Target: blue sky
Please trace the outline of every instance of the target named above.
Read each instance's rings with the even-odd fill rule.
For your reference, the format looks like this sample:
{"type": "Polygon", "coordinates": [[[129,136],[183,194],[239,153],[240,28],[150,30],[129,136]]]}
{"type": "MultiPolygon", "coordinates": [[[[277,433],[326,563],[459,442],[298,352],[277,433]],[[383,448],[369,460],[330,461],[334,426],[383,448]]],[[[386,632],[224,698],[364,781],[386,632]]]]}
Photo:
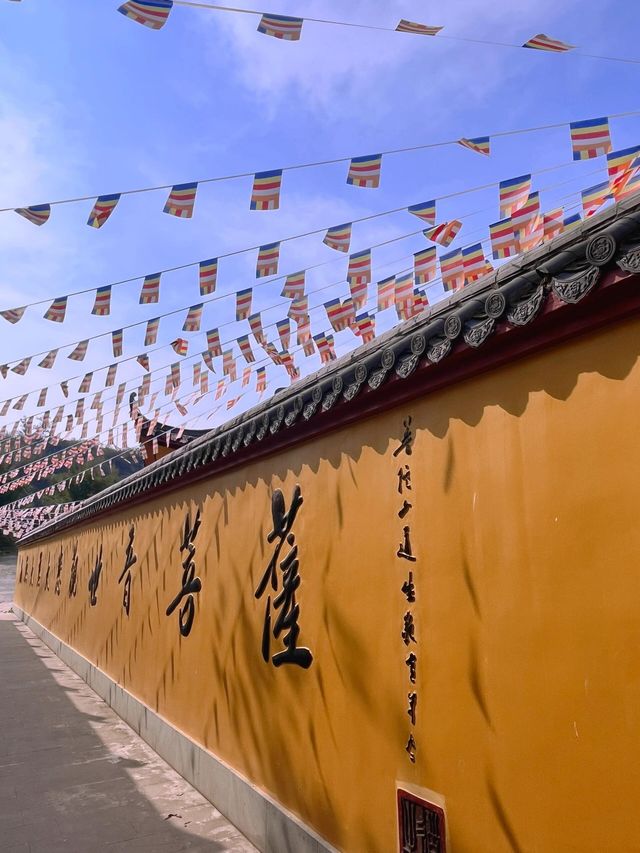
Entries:
{"type": "MultiPolygon", "coordinates": [[[[0,207],[42,203],[67,196],[93,195],[377,151],[530,126],[589,118],[640,108],[637,92],[640,66],[405,35],[305,24],[300,43],[283,43],[256,33],[257,18],[176,7],[163,31],[153,32],[116,14],[117,0],[4,0],[0,14],[0,207]]],[[[533,179],[546,210],[558,205],[566,195],[605,179],[604,158],[571,165],[567,128],[495,140],[490,159],[453,147],[386,157],[378,191],[347,187],[345,163],[285,174],[279,212],[249,212],[250,179],[201,186],[193,220],[179,220],[162,213],[166,191],[125,197],[102,230],[85,226],[92,202],[55,207],[50,221],[39,229],[12,213],[0,214],[0,309],[182,264],[560,164],[566,168],[533,179]]],[[[580,46],[586,52],[640,58],[637,40],[640,11],[631,0],[586,5],[572,0],[517,0],[509,4],[463,0],[425,4],[416,0],[371,0],[346,4],[332,0],[280,0],[267,11],[395,25],[400,18],[445,26],[444,33],[520,43],[539,31],[580,46]]],[[[160,306],[138,306],[139,283],[114,288],[111,317],[91,317],[92,294],[71,299],[66,322],[61,326],[42,320],[45,305],[31,309],[16,327],[1,321],[0,364],[200,301],[195,269],[163,277],[160,306]]],[[[318,236],[287,243],[281,252],[281,274],[330,260],[307,277],[311,306],[348,292],[345,257],[326,248],[318,236]]],[[[0,380],[1,400],[110,363],[110,340],[91,343],[86,360],[78,365],[61,352],[53,372],[32,366],[26,376],[0,380]]],[[[437,219],[462,218],[465,224],[455,246],[486,238],[488,224],[498,218],[497,189],[443,201],[437,219]]],[[[404,213],[354,226],[353,251],[420,229],[420,221],[404,213]]],[[[419,235],[374,251],[374,281],[410,265],[412,253],[428,245],[419,235]]],[[[218,294],[254,285],[255,252],[220,262],[218,294]]],[[[223,342],[249,331],[247,322],[235,324],[233,298],[206,305],[202,329],[220,326],[223,342]]],[[[280,296],[281,282],[256,289],[254,303],[267,325],[286,315],[280,296]]],[[[611,121],[615,149],[640,143],[638,117],[611,121]]],[[[213,404],[211,396],[188,414],[189,426],[212,426],[229,417],[224,406],[206,421],[213,404]]],[[[162,321],[159,344],[179,336],[184,314],[162,321]]],[[[142,326],[125,334],[125,355],[144,351],[142,326]]],[[[356,341],[349,329],[336,335],[338,353],[349,350],[356,341]]],[[[169,347],[152,356],[153,369],[177,360],[169,347]]],[[[289,384],[284,370],[268,367],[272,388],[289,384]]],[[[329,328],[322,309],[311,313],[314,334],[329,328]]],[[[204,335],[186,335],[192,355],[204,349],[204,335]]],[[[136,363],[120,369],[119,381],[142,374],[136,363]]],[[[319,359],[296,358],[305,373],[319,366],[319,359]]],[[[378,331],[391,326],[395,316],[391,310],[379,317],[378,331]]],[[[57,389],[49,394],[48,407],[64,402],[57,389]]],[[[256,401],[248,393],[230,415],[256,401]]],[[[103,372],[94,378],[93,392],[105,383],[103,372]]],[[[179,425],[184,419],[174,410],[166,419],[179,425]]],[[[190,360],[181,393],[190,387],[190,360]]],[[[24,413],[36,412],[34,395],[24,413]]]]}

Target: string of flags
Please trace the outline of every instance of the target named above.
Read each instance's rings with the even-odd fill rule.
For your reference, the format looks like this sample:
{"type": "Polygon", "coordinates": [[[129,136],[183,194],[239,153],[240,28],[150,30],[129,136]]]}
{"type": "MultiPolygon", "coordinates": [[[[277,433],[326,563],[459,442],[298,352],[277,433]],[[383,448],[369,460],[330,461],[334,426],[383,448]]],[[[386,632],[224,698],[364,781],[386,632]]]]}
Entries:
{"type": "MultiPolygon", "coordinates": [[[[370,189],[380,188],[383,156],[449,146],[460,146],[482,156],[491,156],[491,141],[497,138],[568,126],[573,160],[589,159],[608,154],[612,149],[609,124],[610,118],[622,118],[640,115],[640,110],[582,121],[559,123],[537,127],[498,132],[490,135],[474,137],[462,137],[441,142],[387,150],[378,154],[361,156],[344,157],[282,167],[278,169],[253,173],[249,172],[204,179],[181,184],[146,187],[97,196],[89,214],[87,225],[99,230],[109,219],[123,195],[170,189],[162,212],[177,218],[188,219],[193,218],[198,190],[201,185],[243,178],[253,178],[249,207],[253,211],[279,210],[280,206],[283,174],[288,171],[342,163],[349,163],[345,182],[351,186],[370,189]]],[[[14,211],[34,225],[43,226],[49,221],[53,206],[63,204],[85,201],[89,198],[85,195],[31,206],[0,208],[0,212],[14,211]]]]}

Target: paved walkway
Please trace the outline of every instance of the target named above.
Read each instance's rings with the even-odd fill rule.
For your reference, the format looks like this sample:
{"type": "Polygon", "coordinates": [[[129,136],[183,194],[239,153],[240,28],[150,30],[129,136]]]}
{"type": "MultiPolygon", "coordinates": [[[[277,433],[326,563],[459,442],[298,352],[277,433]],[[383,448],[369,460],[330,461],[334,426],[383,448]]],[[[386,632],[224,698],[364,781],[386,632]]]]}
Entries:
{"type": "Polygon", "coordinates": [[[22,623],[15,620],[6,601],[0,604],[0,850],[5,853],[177,853],[184,851],[203,853],[256,853],[255,848],[193,788],[172,769],[22,623]]]}

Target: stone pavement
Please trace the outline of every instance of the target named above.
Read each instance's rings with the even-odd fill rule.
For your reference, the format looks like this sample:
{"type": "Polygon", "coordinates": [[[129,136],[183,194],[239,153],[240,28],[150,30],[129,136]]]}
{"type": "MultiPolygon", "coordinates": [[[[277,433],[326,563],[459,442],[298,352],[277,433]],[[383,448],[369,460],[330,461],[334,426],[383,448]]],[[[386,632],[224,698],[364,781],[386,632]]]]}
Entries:
{"type": "Polygon", "coordinates": [[[200,853],[256,853],[256,849],[192,787],[174,771],[77,676],[9,612],[8,602],[0,603],[0,848],[3,853],[170,853],[189,851],[200,853]]]}

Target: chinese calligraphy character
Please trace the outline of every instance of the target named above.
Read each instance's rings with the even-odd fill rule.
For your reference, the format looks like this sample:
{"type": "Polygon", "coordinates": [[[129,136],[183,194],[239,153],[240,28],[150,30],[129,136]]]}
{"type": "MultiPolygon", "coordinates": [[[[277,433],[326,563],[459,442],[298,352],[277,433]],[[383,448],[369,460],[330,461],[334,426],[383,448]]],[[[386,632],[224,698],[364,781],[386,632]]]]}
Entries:
{"type": "Polygon", "coordinates": [[[404,472],[402,467],[399,469],[397,474],[398,478],[398,493],[403,495],[403,486],[406,490],[410,491],[412,490],[411,481],[411,472],[409,466],[405,464],[404,468],[404,472]]]}
{"type": "Polygon", "coordinates": [[[410,692],[408,695],[409,703],[409,707],[407,711],[409,717],[411,721],[411,724],[415,726],[416,718],[417,694],[416,692],[410,692]]]}
{"type": "Polygon", "coordinates": [[[94,607],[97,603],[97,593],[101,571],[103,566],[102,561],[102,545],[101,543],[99,552],[97,556],[94,569],[90,576],[88,584],[88,588],[90,595],[90,605],[94,607]]]}
{"type": "Polygon", "coordinates": [[[414,440],[413,430],[411,429],[412,417],[408,416],[403,423],[404,429],[404,433],[399,446],[394,450],[393,455],[395,457],[399,456],[403,449],[407,456],[408,455],[412,455],[412,447],[414,440]]]}
{"type": "Polygon", "coordinates": [[[412,651],[406,659],[405,662],[409,669],[409,678],[412,684],[416,684],[416,673],[417,657],[412,651]]]}
{"type": "MultiPolygon", "coordinates": [[[[296,485],[289,510],[287,512],[283,492],[277,489],[272,496],[272,508],[273,530],[267,535],[267,540],[270,544],[276,542],[273,554],[265,572],[255,592],[255,598],[261,598],[270,582],[275,593],[278,589],[278,566],[282,573],[282,589],[273,601],[273,610],[278,612],[273,627],[273,635],[277,640],[284,630],[288,631],[282,640],[287,650],[275,653],[271,659],[274,666],[278,667],[284,664],[294,664],[306,669],[311,665],[313,657],[309,649],[296,646],[300,631],[298,620],[300,608],[295,595],[300,584],[298,550],[292,528],[299,509],[303,502],[300,486],[296,485]],[[280,556],[286,542],[291,548],[287,556],[280,562],[280,556]]],[[[262,654],[266,663],[270,661],[271,617],[271,595],[267,595],[262,643],[262,654]]]]}
{"type": "Polygon", "coordinates": [[[401,635],[404,642],[407,646],[412,642],[417,643],[415,635],[415,626],[413,616],[411,612],[407,611],[404,616],[404,627],[401,635]]]}
{"type": "Polygon", "coordinates": [[[410,539],[410,529],[408,525],[403,528],[404,538],[403,544],[401,543],[397,552],[397,556],[412,562],[416,562],[416,558],[413,554],[410,539]]]}
{"type": "Polygon", "coordinates": [[[412,763],[415,763],[417,747],[413,734],[410,734],[405,750],[406,750],[412,763]]]}
{"type": "Polygon", "coordinates": [[[194,542],[201,523],[201,514],[198,508],[192,528],[190,520],[190,512],[186,517],[183,538],[180,548],[180,553],[187,552],[182,564],[183,571],[182,578],[182,588],[166,609],[166,615],[170,616],[185,596],[185,604],[179,609],[179,629],[182,636],[187,637],[191,631],[195,615],[195,604],[194,593],[200,592],[202,587],[200,578],[195,576],[196,566],[193,559],[196,551],[194,542]]]}
{"type": "Polygon", "coordinates": [[[135,535],[135,527],[133,524],[129,531],[129,541],[126,549],[125,560],[125,566],[118,580],[119,584],[126,577],[123,592],[123,607],[128,617],[130,612],[131,592],[131,568],[137,561],[137,557],[133,550],[133,546],[135,535]]]}
{"type": "Polygon", "coordinates": [[[51,555],[49,552],[48,557],[46,575],[45,574],[44,590],[49,591],[49,580],[51,568],[51,555]]]}
{"type": "Polygon", "coordinates": [[[40,586],[41,577],[42,569],[42,563],[43,555],[41,551],[39,555],[37,578],[36,582],[37,586],[40,586]]]}
{"type": "Polygon", "coordinates": [[[63,550],[61,546],[60,554],[58,560],[56,578],[54,589],[54,593],[59,596],[61,592],[61,581],[63,565],[63,550]]]}
{"type": "Polygon", "coordinates": [[[77,583],[78,563],[77,542],[73,547],[70,577],[68,591],[68,597],[77,596],[77,583]]]}
{"type": "Polygon", "coordinates": [[[409,603],[413,603],[416,599],[415,594],[415,585],[413,581],[413,574],[410,570],[408,580],[404,583],[401,589],[409,603]]]}
{"type": "Polygon", "coordinates": [[[409,512],[412,508],[412,504],[406,500],[404,500],[402,508],[398,512],[399,518],[403,519],[409,512]]]}

